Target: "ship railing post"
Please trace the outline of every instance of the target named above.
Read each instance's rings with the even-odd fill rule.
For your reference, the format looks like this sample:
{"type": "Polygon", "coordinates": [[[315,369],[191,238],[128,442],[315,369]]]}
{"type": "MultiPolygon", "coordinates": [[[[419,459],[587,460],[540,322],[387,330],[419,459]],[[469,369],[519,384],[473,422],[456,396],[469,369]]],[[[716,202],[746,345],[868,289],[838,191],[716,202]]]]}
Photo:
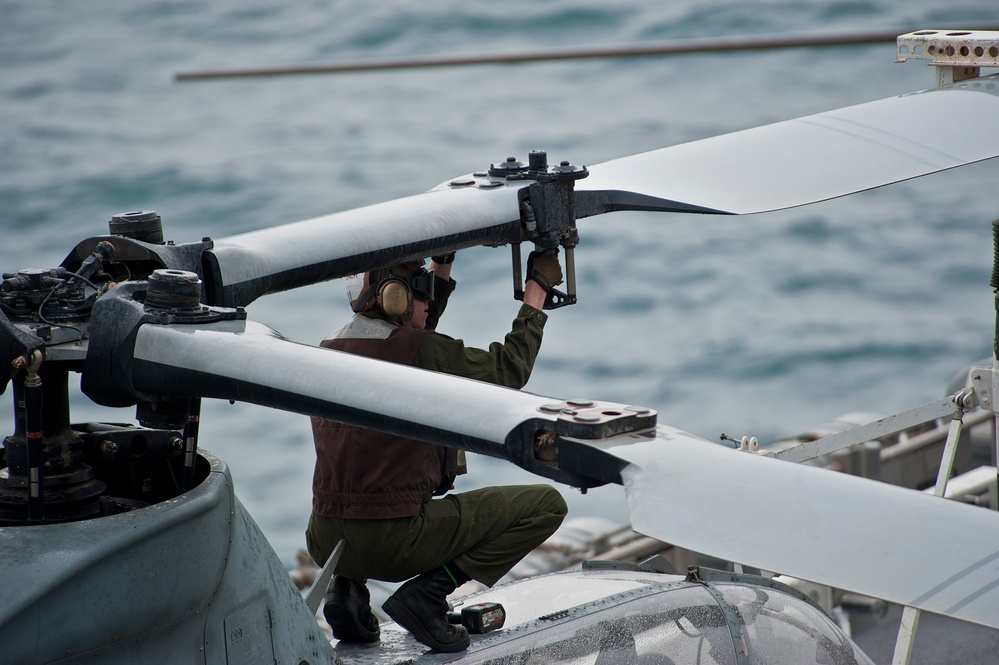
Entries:
{"type": "MultiPolygon", "coordinates": [[[[953,414],[939,467],[933,495],[944,499],[948,481],[952,473],[963,424],[963,418],[966,411],[978,405],[973,389],[966,389],[955,396],[956,407],[953,414]]],[[[921,610],[908,606],[903,609],[892,665],[908,665],[911,658],[921,610]]]]}

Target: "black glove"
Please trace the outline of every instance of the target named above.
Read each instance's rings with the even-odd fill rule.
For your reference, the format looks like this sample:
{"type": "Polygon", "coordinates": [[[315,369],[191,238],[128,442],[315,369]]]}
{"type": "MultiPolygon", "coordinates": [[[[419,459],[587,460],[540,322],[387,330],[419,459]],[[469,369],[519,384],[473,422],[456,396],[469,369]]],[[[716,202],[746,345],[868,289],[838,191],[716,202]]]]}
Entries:
{"type": "Polygon", "coordinates": [[[444,255],[432,256],[431,259],[432,261],[440,265],[451,264],[454,260],[455,254],[456,253],[452,252],[444,255]]]}
{"type": "Polygon", "coordinates": [[[527,271],[528,279],[534,281],[548,293],[556,286],[562,283],[563,279],[562,269],[558,259],[557,253],[550,253],[545,251],[537,250],[529,254],[527,265],[527,271]]]}

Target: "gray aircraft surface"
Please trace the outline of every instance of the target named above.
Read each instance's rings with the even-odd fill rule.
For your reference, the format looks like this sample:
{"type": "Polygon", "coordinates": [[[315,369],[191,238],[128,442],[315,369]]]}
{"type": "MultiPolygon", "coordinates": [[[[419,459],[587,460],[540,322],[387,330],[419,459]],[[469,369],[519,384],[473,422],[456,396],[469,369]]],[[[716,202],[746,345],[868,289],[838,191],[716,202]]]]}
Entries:
{"type": "MultiPolygon", "coordinates": [[[[909,413],[797,453],[743,454],[659,422],[653,409],[632,405],[534,395],[294,343],[246,317],[245,306],[262,296],[425,256],[484,244],[512,246],[518,286],[521,243],[564,255],[567,281],[545,306],[558,307],[575,302],[574,248],[579,240],[578,220],[618,210],[744,214],[804,205],[999,156],[999,75],[980,76],[980,67],[999,65],[999,34],[924,31],[899,38],[899,57],[930,57],[938,67],[936,88],[591,165],[550,164],[544,152],[513,158],[407,198],[232,237],[181,244],[164,243],[160,217],[144,210],[114,216],[107,234],[81,240],[58,266],[3,274],[0,349],[15,403],[15,432],[5,440],[0,487],[0,643],[5,663],[145,662],[262,663],[388,662],[866,663],[871,661],[805,595],[767,577],[694,569],[683,576],[661,573],[654,562],[626,569],[598,565],[496,588],[465,603],[505,603],[512,609],[504,629],[479,636],[466,654],[428,654],[403,633],[388,627],[380,645],[333,649],[278,558],[237,499],[225,462],[198,445],[200,399],[235,400],[359,425],[504,459],[543,477],[583,489],[614,482],[625,486],[634,530],[706,555],[898,603],[913,617],[925,611],[999,629],[999,516],[995,511],[787,460],[812,457],[912,421],[909,413]],[[82,391],[101,407],[135,406],[137,423],[73,423],[68,396],[69,372],[82,373],[82,391]],[[795,497],[780,513],[728,509],[749,494],[761,505],[795,497]],[[698,491],[705,476],[718,480],[710,496],[698,491]]],[[[974,403],[992,409],[995,373],[983,366],[960,396],[916,410],[929,420],[974,403]]]]}

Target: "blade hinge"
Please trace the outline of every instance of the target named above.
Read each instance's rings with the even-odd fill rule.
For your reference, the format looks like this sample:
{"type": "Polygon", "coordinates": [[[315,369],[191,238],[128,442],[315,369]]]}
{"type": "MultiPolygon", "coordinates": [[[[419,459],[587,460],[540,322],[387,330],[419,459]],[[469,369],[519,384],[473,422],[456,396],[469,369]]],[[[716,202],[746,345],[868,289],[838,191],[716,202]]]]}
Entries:
{"type": "Polygon", "coordinates": [[[515,452],[510,458],[527,470],[563,483],[585,489],[611,483],[622,483],[620,471],[628,463],[609,452],[612,448],[654,438],[658,414],[649,408],[585,400],[567,400],[543,404],[538,409],[539,417],[528,419],[509,434],[506,443],[507,449],[515,452]]]}
{"type": "Polygon", "coordinates": [[[506,444],[509,451],[519,451],[512,459],[520,466],[532,472],[581,489],[614,483],[622,484],[621,471],[628,463],[613,454],[613,448],[655,438],[657,412],[644,407],[583,400],[568,400],[544,404],[538,408],[539,416],[525,421],[509,434],[506,444]]]}

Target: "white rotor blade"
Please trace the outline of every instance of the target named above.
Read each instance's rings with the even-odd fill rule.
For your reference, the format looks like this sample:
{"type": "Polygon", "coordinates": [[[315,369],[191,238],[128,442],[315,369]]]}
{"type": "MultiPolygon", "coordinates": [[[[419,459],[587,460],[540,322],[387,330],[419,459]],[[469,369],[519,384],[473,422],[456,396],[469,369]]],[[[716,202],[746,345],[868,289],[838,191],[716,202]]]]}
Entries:
{"type": "Polygon", "coordinates": [[[240,320],[163,325],[129,294],[142,292],[139,285],[122,285],[97,302],[82,382],[83,391],[98,403],[121,407],[138,399],[209,397],[238,400],[330,419],[503,458],[539,475],[581,487],[617,482],[625,486],[635,530],[691,550],[974,622],[999,629],[999,513],[840,473],[734,451],[668,427],[654,428],[656,413],[637,407],[574,400],[567,402],[431,372],[290,342],[264,326],[240,320]],[[555,457],[537,457],[538,446],[548,440],[555,457]]]}
{"type": "Polygon", "coordinates": [[[246,77],[381,71],[385,70],[502,64],[564,60],[673,55],[697,53],[720,53],[724,52],[875,44],[885,42],[895,43],[898,35],[908,32],[908,27],[892,30],[854,31],[844,34],[831,33],[823,34],[808,33],[683,39],[656,43],[643,43],[624,46],[604,46],[539,50],[508,53],[467,55],[408,57],[374,60],[348,61],[324,64],[308,64],[180,72],[174,74],[177,81],[246,77]]]}
{"type": "Polygon", "coordinates": [[[813,203],[999,156],[999,74],[697,141],[614,160],[590,167],[591,176],[579,182],[576,190],[621,190],[734,214],[757,213],[813,203]]]}
{"type": "Polygon", "coordinates": [[[519,235],[519,207],[516,190],[503,188],[499,193],[476,190],[436,191],[217,240],[206,254],[205,282],[210,304],[229,306],[246,305],[261,296],[434,254],[487,243],[502,244],[519,235]]]}
{"type": "Polygon", "coordinates": [[[149,322],[142,304],[126,295],[139,287],[124,285],[95,304],[95,318],[101,321],[93,326],[81,384],[83,392],[100,405],[129,406],[138,400],[207,398],[230,399],[336,421],[506,459],[531,472],[582,488],[620,481],[616,473],[576,465],[568,471],[535,458],[536,435],[541,429],[556,435],[595,437],[638,429],[648,430],[655,424],[655,411],[605,402],[571,407],[559,400],[480,382],[288,341],[268,327],[251,321],[234,320],[163,325],[149,322]]]}
{"type": "Polygon", "coordinates": [[[609,454],[631,463],[621,471],[635,530],[676,545],[713,556],[993,627],[999,629],[999,516],[997,512],[850,475],[734,451],[661,425],[656,440],[612,448],[609,454]]]}
{"type": "MultiPolygon", "coordinates": [[[[999,133],[994,126],[999,113],[999,74],[969,81],[630,156],[589,167],[590,175],[576,183],[576,214],[580,218],[618,210],[680,211],[731,214],[747,214],[808,204],[999,156],[999,133]]],[[[243,306],[262,296],[385,265],[480,244],[500,244],[520,240],[520,191],[533,180],[492,178],[480,173],[449,181],[416,196],[218,240],[206,254],[204,277],[210,305],[243,306]]]]}

